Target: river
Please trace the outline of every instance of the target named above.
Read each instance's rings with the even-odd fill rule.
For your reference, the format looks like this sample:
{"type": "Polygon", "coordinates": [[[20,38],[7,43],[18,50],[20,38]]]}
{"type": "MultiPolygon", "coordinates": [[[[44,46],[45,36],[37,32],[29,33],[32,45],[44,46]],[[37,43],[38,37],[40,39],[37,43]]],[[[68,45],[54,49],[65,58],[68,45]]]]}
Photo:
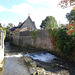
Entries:
{"type": "MultiPolygon", "coordinates": [[[[27,53],[27,50],[23,52],[20,48],[13,46],[10,45],[9,42],[5,42],[6,51],[5,52],[5,60],[4,67],[3,71],[4,69],[3,75],[30,75],[30,73],[29,69],[27,65],[24,61],[24,57],[23,56],[25,55],[30,58],[39,63],[38,65],[40,68],[40,66],[45,68],[47,71],[54,72],[60,71],[64,69],[64,70],[68,70],[69,74],[70,75],[75,75],[75,64],[71,62],[65,60],[61,58],[55,56],[46,51],[37,52],[33,51],[28,51],[27,53]]],[[[64,75],[63,73],[62,75],[64,75]]]]}
{"type": "Polygon", "coordinates": [[[6,48],[5,57],[4,72],[3,75],[30,75],[28,68],[24,61],[23,54],[23,52],[18,49],[20,48],[15,47],[10,45],[9,42],[6,42],[5,44],[6,48]]]}

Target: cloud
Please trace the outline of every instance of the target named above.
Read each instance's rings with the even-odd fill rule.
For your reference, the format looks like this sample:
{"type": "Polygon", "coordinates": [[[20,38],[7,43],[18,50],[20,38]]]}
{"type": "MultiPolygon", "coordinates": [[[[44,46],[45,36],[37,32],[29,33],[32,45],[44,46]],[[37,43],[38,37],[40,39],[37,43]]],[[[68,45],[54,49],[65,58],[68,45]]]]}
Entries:
{"type": "MultiPolygon", "coordinates": [[[[21,15],[27,17],[30,12],[30,15],[33,21],[35,21],[37,27],[38,29],[42,21],[43,20],[47,17],[45,16],[54,16],[59,24],[59,22],[62,23],[66,23],[67,21],[67,19],[65,17],[66,13],[70,11],[72,8],[72,7],[67,8],[63,9],[59,7],[57,7],[58,4],[60,0],[56,1],[58,0],[28,0],[28,3],[24,3],[17,5],[13,5],[11,9],[3,8],[5,7],[0,6],[0,11],[6,11],[16,13],[20,15],[21,17],[21,15]],[[39,4],[40,2],[40,6],[39,4]],[[37,5],[34,5],[35,4],[37,5]]],[[[17,24],[19,24],[16,22],[19,22],[21,18],[18,19],[15,15],[16,19],[15,17],[15,21],[14,23],[12,19],[11,21],[12,23],[17,24]]],[[[7,22],[6,20],[5,22],[7,22]]],[[[25,18],[24,19],[25,21],[25,18]]]]}
{"type": "Polygon", "coordinates": [[[66,14],[67,13],[69,13],[72,9],[72,7],[67,8],[63,9],[58,7],[56,8],[54,9],[56,9],[54,13],[53,11],[53,14],[58,22],[58,24],[60,20],[61,23],[65,23],[66,24],[67,23],[66,14]]]}
{"type": "Polygon", "coordinates": [[[64,9],[57,7],[49,8],[45,8],[41,7],[39,8],[38,8],[35,10],[31,12],[31,17],[35,22],[37,27],[39,28],[40,25],[42,21],[43,20],[47,17],[45,16],[51,16],[55,17],[55,18],[57,21],[58,24],[59,22],[65,24],[67,23],[66,14],[67,13],[71,11],[72,7],[71,7],[64,9]],[[53,8],[54,8],[54,9],[53,10],[53,8]]]}
{"type": "Polygon", "coordinates": [[[41,7],[31,12],[30,15],[33,21],[35,21],[37,27],[38,29],[40,25],[42,21],[43,20],[47,17],[46,16],[52,15],[50,14],[50,10],[49,9],[45,9],[41,7]]]}
{"type": "Polygon", "coordinates": [[[8,20],[0,20],[1,25],[5,27],[8,25],[8,20]]]}
{"type": "Polygon", "coordinates": [[[16,5],[12,6],[12,8],[8,11],[13,12],[19,14],[24,15],[28,13],[33,10],[33,7],[30,5],[26,3],[22,3],[24,4],[16,5]]]}
{"type": "Polygon", "coordinates": [[[34,0],[28,0],[29,3],[40,5],[38,4],[41,3],[41,6],[38,8],[32,11],[34,12],[31,12],[31,15],[32,19],[36,21],[35,24],[36,22],[37,27],[39,27],[42,21],[43,20],[47,17],[45,16],[54,16],[57,21],[58,24],[59,22],[62,23],[66,24],[67,23],[66,14],[67,13],[72,9],[72,7],[64,9],[60,8],[58,5],[58,4],[61,0],[56,1],[58,0],[36,0],[38,1],[34,0]],[[43,4],[44,6],[45,7],[42,6],[43,4]]]}
{"type": "Polygon", "coordinates": [[[56,1],[58,0],[28,0],[29,3],[34,4],[45,3],[49,4],[53,4],[60,3],[58,2],[62,0],[60,0],[56,1]]]}
{"type": "Polygon", "coordinates": [[[7,11],[7,9],[5,7],[1,6],[0,7],[0,12],[3,11],[7,11]]]}
{"type": "Polygon", "coordinates": [[[4,20],[0,20],[1,25],[5,27],[9,24],[7,23],[11,23],[16,26],[18,25],[18,22],[14,21],[4,20]]]}
{"type": "Polygon", "coordinates": [[[47,0],[28,0],[29,3],[34,4],[38,4],[43,2],[47,0]]]}

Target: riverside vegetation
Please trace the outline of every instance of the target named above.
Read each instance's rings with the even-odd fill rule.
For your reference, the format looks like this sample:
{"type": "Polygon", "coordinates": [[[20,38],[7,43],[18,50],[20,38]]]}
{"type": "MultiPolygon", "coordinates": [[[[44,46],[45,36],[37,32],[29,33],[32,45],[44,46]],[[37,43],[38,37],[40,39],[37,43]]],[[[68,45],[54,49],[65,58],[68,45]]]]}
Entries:
{"type": "MultiPolygon", "coordinates": [[[[50,36],[49,36],[51,40],[52,44],[55,47],[55,54],[59,56],[65,57],[68,58],[69,60],[71,60],[71,61],[75,61],[75,56],[74,55],[75,55],[75,48],[74,47],[75,46],[75,39],[74,39],[75,34],[74,33],[70,35],[67,34],[67,29],[65,27],[64,28],[61,28],[59,27],[58,29],[49,29],[47,30],[50,36]]],[[[29,32],[32,33],[31,36],[33,36],[34,39],[37,38],[37,35],[39,34],[40,31],[37,31],[37,33],[36,32],[29,32]],[[34,33],[35,33],[35,36],[34,33]],[[37,34],[37,33],[39,33],[37,34]]],[[[50,50],[47,50],[51,52],[54,53],[54,52],[51,51],[50,50]]]]}
{"type": "MultiPolygon", "coordinates": [[[[48,31],[49,35],[50,38],[52,43],[55,48],[56,51],[57,49],[56,53],[57,55],[68,58],[70,61],[75,61],[75,55],[74,57],[75,53],[75,25],[73,24],[74,22],[73,23],[69,25],[63,26],[57,28],[53,28],[45,29],[48,31]]],[[[41,32],[37,30],[37,31],[34,32],[30,31],[30,33],[33,38],[37,38],[37,35],[41,32]]],[[[53,51],[52,53],[54,53],[53,51]]],[[[50,51],[50,50],[49,49],[49,51],[50,51]]]]}
{"type": "Polygon", "coordinates": [[[58,48],[60,50],[57,51],[58,55],[62,56],[66,56],[65,57],[70,59],[72,62],[72,60],[75,61],[75,8],[73,8],[70,13],[68,13],[67,12],[66,17],[69,22],[69,24],[65,25],[64,24],[60,24],[60,27],[57,27],[56,21],[55,18],[51,17],[47,16],[49,17],[46,17],[46,19],[42,21],[41,25],[39,26],[42,28],[47,30],[50,36],[51,41],[52,43],[55,47],[56,50],[58,48]],[[55,21],[52,21],[53,20],[55,21]]]}

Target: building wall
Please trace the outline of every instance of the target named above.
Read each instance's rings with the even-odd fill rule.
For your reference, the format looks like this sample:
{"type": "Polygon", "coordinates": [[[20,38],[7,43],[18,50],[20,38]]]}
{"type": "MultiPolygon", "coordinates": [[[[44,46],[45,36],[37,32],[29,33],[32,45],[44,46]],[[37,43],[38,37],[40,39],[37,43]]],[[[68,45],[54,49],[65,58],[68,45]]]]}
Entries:
{"type": "Polygon", "coordinates": [[[19,39],[20,35],[19,37],[19,32],[16,32],[12,34],[11,37],[11,43],[13,43],[15,45],[19,45],[19,39]]]}
{"type": "Polygon", "coordinates": [[[20,28],[25,28],[26,26],[28,30],[36,30],[36,28],[35,24],[31,19],[29,15],[28,17],[23,23],[22,27],[20,28]]]}
{"type": "Polygon", "coordinates": [[[33,38],[29,33],[29,31],[24,32],[26,31],[19,33],[19,35],[15,35],[11,37],[13,37],[13,44],[16,45],[23,47],[25,47],[27,45],[35,46],[39,48],[48,49],[49,49],[53,50],[54,48],[49,37],[49,35],[47,31],[43,30],[38,34],[38,35],[36,39],[33,38]]]}
{"type": "Polygon", "coordinates": [[[2,75],[3,71],[2,69],[3,69],[4,62],[3,64],[4,56],[4,32],[0,30],[0,68],[1,72],[0,70],[0,75],[2,75]]]}

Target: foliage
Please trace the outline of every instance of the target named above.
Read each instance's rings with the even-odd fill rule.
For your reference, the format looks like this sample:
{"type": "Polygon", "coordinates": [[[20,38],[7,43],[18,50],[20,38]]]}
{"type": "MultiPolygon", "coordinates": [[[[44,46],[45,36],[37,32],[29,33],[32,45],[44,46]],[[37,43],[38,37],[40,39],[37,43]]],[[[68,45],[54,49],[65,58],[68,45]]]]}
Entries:
{"type": "Polygon", "coordinates": [[[35,39],[36,37],[37,39],[37,36],[40,32],[40,30],[36,30],[38,31],[30,31],[31,36],[35,39]]]}
{"type": "Polygon", "coordinates": [[[10,29],[9,28],[5,28],[6,30],[6,34],[9,34],[10,33],[10,29]]]}
{"type": "Polygon", "coordinates": [[[64,24],[60,24],[60,28],[63,28],[61,29],[65,28],[65,25],[64,24]]]}
{"type": "Polygon", "coordinates": [[[42,28],[47,29],[54,28],[58,27],[57,22],[53,16],[48,16],[44,19],[46,20],[43,20],[40,26],[42,28]]]}
{"type": "Polygon", "coordinates": [[[0,29],[4,31],[4,40],[6,36],[6,29],[2,27],[0,27],[0,29]]]}
{"type": "Polygon", "coordinates": [[[67,36],[66,29],[59,29],[56,33],[56,38],[57,36],[56,41],[56,46],[66,55],[70,55],[71,53],[74,49],[73,45],[74,46],[73,44],[72,37],[68,35],[67,36]]]}
{"type": "Polygon", "coordinates": [[[66,30],[66,28],[63,29],[61,28],[57,29],[52,29],[54,30],[49,29],[48,31],[50,35],[55,42],[54,42],[57,48],[59,48],[64,55],[69,55],[74,51],[75,41],[74,37],[67,35],[66,30]]]}
{"type": "Polygon", "coordinates": [[[6,34],[10,34],[10,30],[13,26],[13,24],[12,23],[8,23],[7,27],[5,28],[6,30],[6,34]]]}
{"type": "Polygon", "coordinates": [[[51,30],[53,29],[49,29],[47,30],[50,36],[50,39],[54,47],[55,45],[56,47],[56,38],[55,33],[57,29],[55,29],[51,30]]]}
{"type": "Polygon", "coordinates": [[[54,42],[57,48],[58,47],[64,55],[71,55],[75,50],[75,46],[74,48],[75,44],[75,10],[72,10],[70,13],[66,14],[66,16],[69,21],[69,24],[71,25],[67,25],[64,27],[65,26],[61,24],[61,27],[57,29],[49,29],[48,31],[50,35],[50,37],[56,42],[54,42]]]}
{"type": "Polygon", "coordinates": [[[71,23],[69,24],[71,25],[67,25],[65,26],[67,30],[67,34],[70,35],[72,35],[72,33],[75,33],[75,21],[71,23]]]}
{"type": "Polygon", "coordinates": [[[15,28],[15,31],[19,29],[18,27],[16,30],[15,28]]]}
{"type": "Polygon", "coordinates": [[[75,0],[61,0],[58,5],[60,5],[61,8],[67,8],[67,7],[75,5],[75,0]]]}
{"type": "Polygon", "coordinates": [[[75,9],[73,8],[70,13],[67,13],[66,16],[67,20],[68,18],[69,23],[73,21],[74,20],[75,22],[75,9]]]}
{"type": "Polygon", "coordinates": [[[13,24],[12,23],[8,23],[7,29],[8,28],[12,28],[13,26],[13,24]]]}

